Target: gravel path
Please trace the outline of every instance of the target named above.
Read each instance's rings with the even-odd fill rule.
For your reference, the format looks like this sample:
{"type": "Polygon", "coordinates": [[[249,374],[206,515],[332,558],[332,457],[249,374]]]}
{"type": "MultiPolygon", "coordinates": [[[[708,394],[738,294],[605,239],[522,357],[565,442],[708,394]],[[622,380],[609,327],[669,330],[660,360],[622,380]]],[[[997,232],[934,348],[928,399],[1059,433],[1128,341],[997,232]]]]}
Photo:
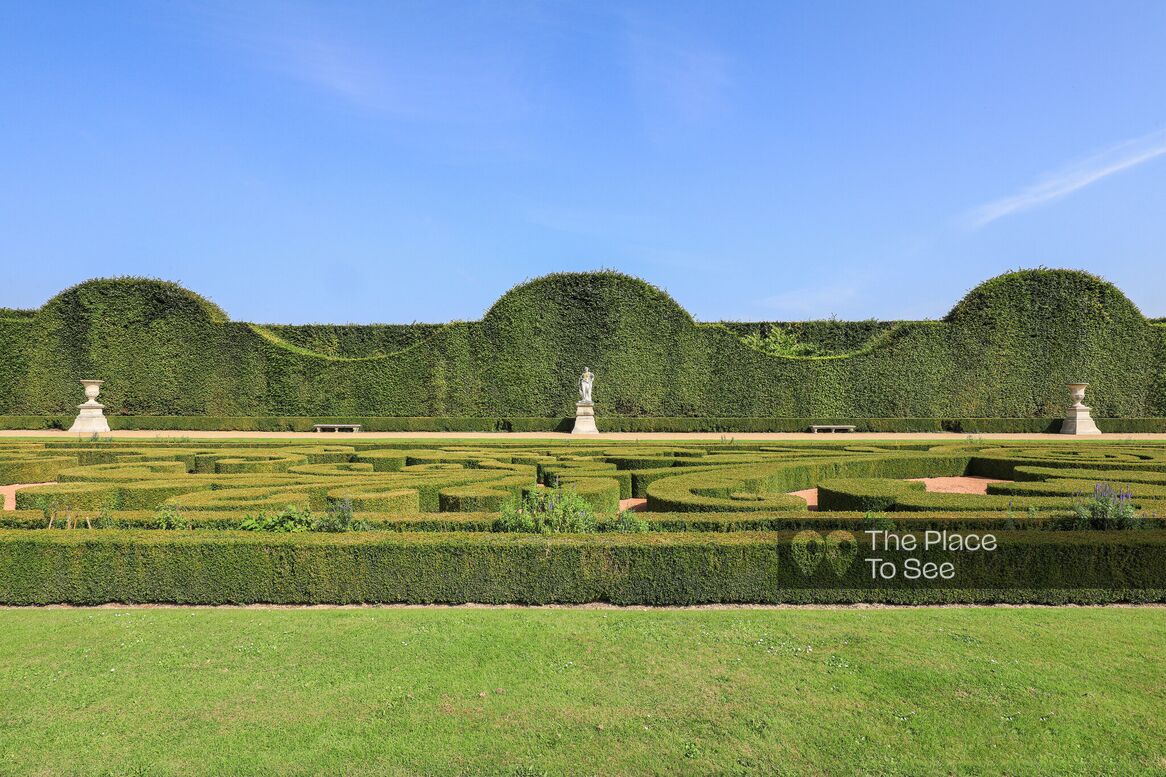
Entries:
{"type": "MultiPolygon", "coordinates": [[[[307,439],[333,442],[345,440],[406,439],[486,439],[495,440],[548,439],[584,442],[596,440],[638,440],[642,441],[699,440],[723,442],[740,441],[777,441],[810,440],[822,442],[836,442],[882,440],[933,440],[951,442],[991,440],[1040,440],[1078,445],[1097,441],[1152,440],[1166,442],[1166,433],[1137,433],[1125,434],[1109,433],[1092,438],[1035,433],[1026,434],[904,433],[863,433],[815,434],[806,432],[784,433],[662,433],[607,432],[581,439],[568,433],[540,432],[373,432],[347,433],[281,432],[124,430],[101,434],[101,438],[162,440],[225,439],[307,439]]],[[[58,430],[0,430],[0,438],[29,438],[90,440],[91,434],[80,435],[58,430]]],[[[602,428],[602,417],[596,420],[602,428]]]]}
{"type": "MultiPolygon", "coordinates": [[[[909,480],[917,482],[923,482],[927,491],[939,493],[975,494],[987,494],[987,488],[990,483],[1011,482],[1005,480],[973,476],[956,476],[950,477],[915,478],[909,480]]],[[[818,488],[810,488],[789,493],[804,499],[810,511],[816,511],[818,507],[818,488]]]]}
{"type": "Polygon", "coordinates": [[[56,482],[51,483],[42,483],[16,484],[0,486],[0,499],[3,503],[3,509],[9,511],[15,510],[16,491],[27,487],[39,485],[52,485],[56,482]]]}

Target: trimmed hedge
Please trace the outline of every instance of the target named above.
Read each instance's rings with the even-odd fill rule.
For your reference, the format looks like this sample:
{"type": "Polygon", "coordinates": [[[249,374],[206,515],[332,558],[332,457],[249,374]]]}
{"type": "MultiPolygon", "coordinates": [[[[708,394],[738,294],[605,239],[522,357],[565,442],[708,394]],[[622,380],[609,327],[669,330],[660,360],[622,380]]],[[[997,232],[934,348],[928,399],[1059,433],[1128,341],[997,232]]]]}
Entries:
{"type": "MultiPolygon", "coordinates": [[[[177,602],[189,604],[434,603],[576,603],[604,601],[628,605],[686,605],[710,603],[855,602],[937,603],[942,602],[1079,603],[1166,600],[1165,532],[1092,535],[1020,532],[999,534],[1000,548],[992,553],[967,554],[933,553],[927,559],[957,563],[958,577],[947,582],[871,581],[866,563],[852,563],[840,571],[829,562],[806,568],[789,533],[611,535],[543,537],[500,534],[435,534],[259,535],[250,532],[147,532],[74,530],[58,532],[0,531],[0,604],[177,602]]],[[[879,555],[901,563],[902,555],[890,552],[879,555]]]]}
{"type": "MultiPolygon", "coordinates": [[[[1059,433],[1061,418],[854,418],[832,417],[802,418],[770,417],[636,417],[604,416],[598,420],[603,432],[648,433],[787,433],[808,432],[811,425],[843,424],[856,426],[856,432],[917,433],[1014,434],[1059,433]]],[[[206,416],[108,416],[112,430],[312,432],[314,423],[361,424],[364,432],[468,432],[491,431],[524,432],[570,432],[575,417],[407,417],[349,415],[301,417],[249,416],[224,417],[206,416]]],[[[1095,418],[1099,428],[1106,433],[1166,433],[1166,418],[1095,418]]],[[[0,429],[39,430],[68,430],[75,416],[10,416],[0,416],[0,429]]],[[[345,432],[327,436],[344,438],[345,432]]]]}
{"type": "MultiPolygon", "coordinates": [[[[618,512],[621,495],[621,482],[611,477],[561,477],[558,482],[563,488],[573,490],[599,513],[612,514],[618,512]]],[[[527,488],[523,490],[528,493],[534,489],[527,488]]]]}
{"type": "MultiPolygon", "coordinates": [[[[665,513],[639,512],[637,516],[648,524],[652,532],[712,532],[829,530],[842,529],[857,532],[871,528],[870,513],[849,511],[785,512],[758,511],[729,513],[695,512],[665,513]]],[[[1022,512],[1012,514],[971,510],[947,512],[898,512],[879,516],[880,525],[892,524],[899,531],[943,530],[1057,530],[1059,520],[1069,515],[1067,508],[1040,510],[1034,517],[1022,512]]],[[[358,509],[371,531],[414,532],[492,532],[498,512],[424,513],[415,508],[395,510],[389,513],[358,509]]],[[[230,529],[237,527],[244,514],[238,511],[194,510],[181,512],[181,524],[191,528],[230,529]]],[[[152,510],[121,510],[110,515],[108,528],[131,529],[170,529],[174,526],[159,526],[157,513],[152,510]]],[[[40,510],[24,509],[0,513],[0,528],[36,530],[46,528],[46,519],[40,510]]],[[[98,517],[98,509],[77,509],[72,516],[81,522],[98,517]]],[[[597,524],[599,532],[610,531],[614,525],[614,516],[600,515],[597,524]]],[[[1150,527],[1166,528],[1165,515],[1147,518],[1150,527]]],[[[54,528],[65,528],[59,515],[54,528]]]]}
{"type": "Polygon", "coordinates": [[[0,452],[0,484],[27,483],[42,483],[55,480],[61,472],[78,464],[79,460],[74,456],[23,456],[19,454],[4,455],[0,452]]]}
{"type": "Polygon", "coordinates": [[[480,320],[412,330],[359,327],[267,327],[229,321],[221,309],[175,284],[143,279],[97,279],[63,291],[31,316],[0,316],[0,414],[31,416],[34,428],[72,417],[81,396],[78,378],[96,374],[106,381],[102,396],[114,419],[143,428],[297,428],[306,419],[362,420],[375,413],[402,419],[369,428],[563,430],[572,414],[577,371],[588,364],[597,372],[597,411],[602,429],[637,431],[762,431],[805,427],[812,420],[853,420],[862,428],[936,430],[936,426],[966,433],[1019,430],[1015,423],[973,419],[1022,419],[1031,431],[1049,430],[1064,411],[1066,382],[1087,380],[1096,416],[1122,420],[1166,417],[1166,330],[1147,321],[1117,288],[1091,275],[1067,270],[1032,270],[1001,275],[971,290],[941,322],[899,322],[871,327],[859,345],[853,327],[840,337],[802,327],[804,336],[848,350],[817,357],[774,357],[747,346],[739,328],[698,323],[667,294],[639,280],[611,272],[550,275],[519,286],[502,295],[480,320]],[[1073,327],[1048,326],[1048,321],[1073,321],[1073,327]]]}
{"type": "MultiPolygon", "coordinates": [[[[828,458],[818,461],[813,460],[767,463],[706,469],[664,478],[649,485],[646,491],[649,509],[653,511],[691,511],[802,510],[806,506],[803,500],[787,493],[813,487],[828,479],[842,477],[878,477],[895,479],[875,482],[899,483],[904,478],[965,474],[970,459],[968,455],[938,455],[919,453],[888,453],[882,456],[857,456],[848,459],[828,458]]],[[[863,509],[838,504],[835,509],[863,509]]]]}
{"type": "MultiPolygon", "coordinates": [[[[923,512],[965,510],[980,511],[1024,511],[1030,508],[1041,510],[1065,511],[1074,497],[1082,492],[1065,492],[1059,497],[1040,495],[993,495],[937,493],[925,491],[924,483],[884,479],[856,479],[827,480],[818,486],[819,508],[833,511],[919,511],[923,512]]],[[[1155,502],[1137,502],[1138,509],[1157,506],[1155,502]]]]}

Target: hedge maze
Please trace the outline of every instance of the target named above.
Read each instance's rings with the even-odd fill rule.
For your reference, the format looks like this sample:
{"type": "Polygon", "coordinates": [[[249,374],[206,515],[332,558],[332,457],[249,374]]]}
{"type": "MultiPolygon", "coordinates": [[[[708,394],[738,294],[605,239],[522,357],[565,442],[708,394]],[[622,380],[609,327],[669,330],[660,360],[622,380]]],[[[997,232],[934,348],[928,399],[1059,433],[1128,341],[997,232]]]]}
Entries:
{"type": "MultiPolygon", "coordinates": [[[[50,483],[16,490],[15,508],[0,512],[0,601],[6,603],[189,602],[609,602],[651,604],[730,602],[1081,602],[1166,600],[1166,445],[1100,442],[990,443],[744,443],[727,440],[717,443],[614,443],[599,441],[347,441],[339,445],[280,441],[65,441],[0,443],[0,484],[50,483]],[[1001,545],[995,553],[966,554],[942,545],[927,558],[958,565],[959,575],[946,581],[873,580],[864,563],[863,534],[872,530],[924,538],[993,534],[1001,545]],[[532,535],[496,531],[499,511],[509,500],[560,487],[583,497],[599,517],[596,533],[532,535]],[[283,534],[239,530],[245,518],[289,508],[319,514],[339,505],[360,519],[360,531],[283,534]],[[1072,520],[1102,487],[1137,516],[1137,527],[1082,526],[1072,520]],[[966,475],[996,478],[985,494],[936,493],[912,479],[966,475]],[[644,531],[621,531],[620,501],[645,498],[644,531]],[[811,512],[795,491],[817,487],[821,510],[811,512]]],[[[905,562],[909,554],[895,547],[883,556],[905,562]]]]}

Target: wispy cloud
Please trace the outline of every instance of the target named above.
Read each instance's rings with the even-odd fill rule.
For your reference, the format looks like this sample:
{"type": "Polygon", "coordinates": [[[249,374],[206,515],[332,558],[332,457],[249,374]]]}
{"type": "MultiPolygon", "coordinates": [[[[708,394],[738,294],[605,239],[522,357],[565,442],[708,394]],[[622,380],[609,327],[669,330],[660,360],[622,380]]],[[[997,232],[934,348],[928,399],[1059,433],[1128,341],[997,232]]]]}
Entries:
{"type": "Polygon", "coordinates": [[[425,121],[493,123],[521,114],[529,107],[519,83],[516,56],[499,44],[468,51],[449,41],[439,46],[424,46],[415,32],[429,20],[406,15],[398,24],[390,12],[344,12],[323,6],[292,2],[273,4],[259,1],[249,4],[210,2],[184,7],[185,12],[173,12],[174,21],[195,30],[211,45],[227,47],[251,65],[302,84],[368,113],[425,121]]]}
{"type": "Polygon", "coordinates": [[[1123,142],[1050,174],[1012,195],[989,202],[967,213],[962,221],[968,229],[975,230],[1004,217],[1048,203],[1071,194],[1115,174],[1146,163],[1166,154],[1166,129],[1123,142]]]}

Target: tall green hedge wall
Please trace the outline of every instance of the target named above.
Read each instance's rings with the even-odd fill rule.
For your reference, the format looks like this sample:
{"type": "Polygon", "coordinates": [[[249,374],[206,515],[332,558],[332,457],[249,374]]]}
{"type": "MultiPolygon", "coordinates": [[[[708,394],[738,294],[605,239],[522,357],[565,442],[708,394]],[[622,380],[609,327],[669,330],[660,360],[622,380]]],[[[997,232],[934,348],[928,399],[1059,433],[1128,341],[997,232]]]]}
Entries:
{"type": "Polygon", "coordinates": [[[173,283],[131,278],[88,281],[63,292],[34,312],[0,309],[0,416],[72,414],[81,399],[79,378],[97,377],[107,381],[101,397],[113,415],[500,417],[563,417],[573,415],[576,377],[585,365],[597,372],[595,394],[599,416],[886,418],[1059,417],[1066,403],[1065,382],[1087,381],[1096,416],[1116,418],[1166,417],[1166,325],[1150,321],[1114,286],[1086,272],[1030,269],[999,276],[970,291],[942,321],[776,324],[699,324],[666,293],[640,280],[613,272],[553,274],[516,287],[501,297],[478,322],[388,326],[264,326],[232,321],[214,304],[173,283]],[[830,356],[782,357],[756,351],[741,336],[777,326],[830,352],[830,356]]]}

